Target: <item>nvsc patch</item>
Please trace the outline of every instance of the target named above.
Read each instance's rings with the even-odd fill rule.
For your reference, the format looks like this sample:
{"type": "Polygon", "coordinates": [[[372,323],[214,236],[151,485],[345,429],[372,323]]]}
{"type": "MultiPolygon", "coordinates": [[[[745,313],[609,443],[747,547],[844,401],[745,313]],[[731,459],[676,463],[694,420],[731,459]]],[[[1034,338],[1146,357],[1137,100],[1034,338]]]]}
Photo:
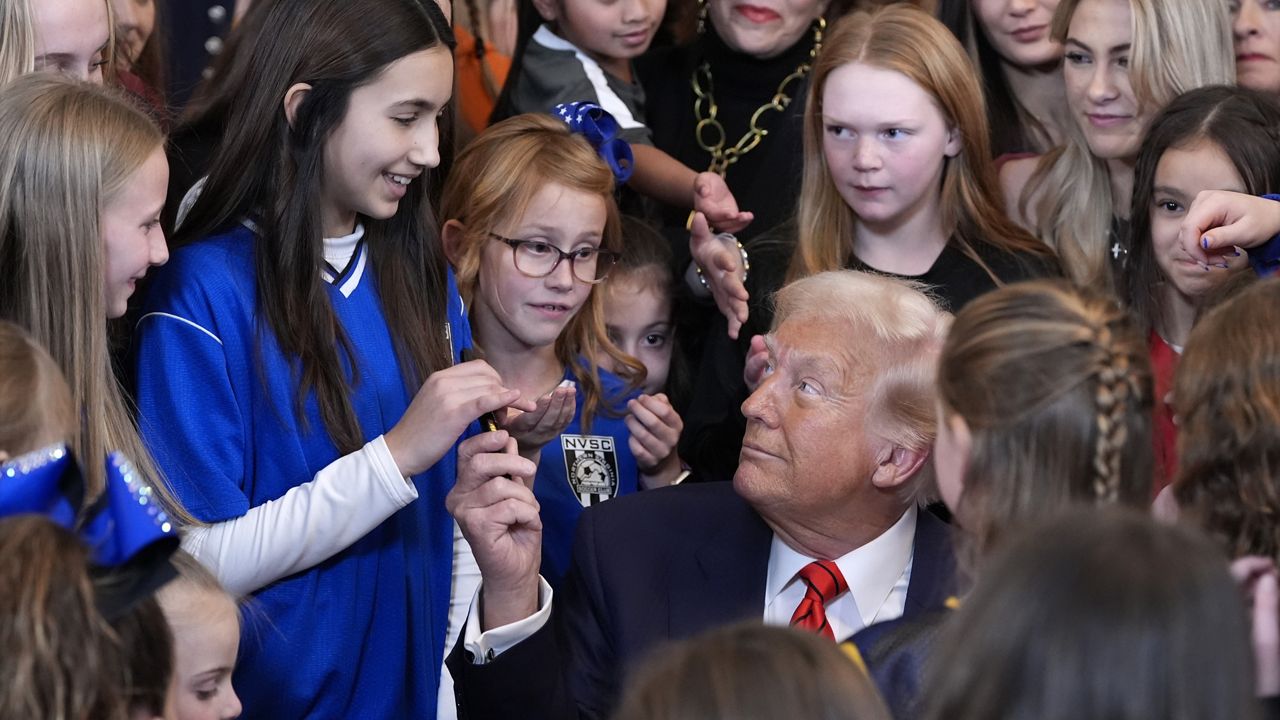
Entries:
{"type": "Polygon", "coordinates": [[[619,471],[613,436],[587,436],[563,434],[561,440],[567,479],[582,505],[586,507],[612,498],[617,494],[619,471]]]}

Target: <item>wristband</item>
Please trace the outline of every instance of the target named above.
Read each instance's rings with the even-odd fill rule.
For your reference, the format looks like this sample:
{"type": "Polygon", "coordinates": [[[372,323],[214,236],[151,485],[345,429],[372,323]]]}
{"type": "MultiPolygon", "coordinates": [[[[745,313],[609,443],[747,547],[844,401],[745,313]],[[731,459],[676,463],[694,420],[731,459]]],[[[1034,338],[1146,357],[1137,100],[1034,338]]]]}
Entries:
{"type": "MultiPolygon", "coordinates": [[[[732,241],[736,246],[740,254],[743,266],[743,272],[742,281],[745,285],[749,273],[750,267],[749,257],[747,252],[742,244],[733,234],[727,233],[720,233],[715,236],[718,240],[727,242],[732,241]]],[[[710,286],[704,275],[703,269],[695,264],[698,279],[704,288],[710,290],[710,286]]]]}

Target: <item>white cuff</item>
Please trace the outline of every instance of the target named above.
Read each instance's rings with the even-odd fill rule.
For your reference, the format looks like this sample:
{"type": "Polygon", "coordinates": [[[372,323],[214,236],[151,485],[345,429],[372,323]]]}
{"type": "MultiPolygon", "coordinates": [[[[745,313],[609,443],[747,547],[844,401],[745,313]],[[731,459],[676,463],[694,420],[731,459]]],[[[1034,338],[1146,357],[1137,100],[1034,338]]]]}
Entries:
{"type": "Polygon", "coordinates": [[[553,592],[549,584],[540,575],[539,580],[539,610],[526,618],[485,632],[481,632],[480,607],[480,596],[483,586],[478,587],[472,601],[464,631],[464,648],[470,655],[473,665],[485,665],[504,652],[533,635],[547,623],[550,617],[553,592]]]}

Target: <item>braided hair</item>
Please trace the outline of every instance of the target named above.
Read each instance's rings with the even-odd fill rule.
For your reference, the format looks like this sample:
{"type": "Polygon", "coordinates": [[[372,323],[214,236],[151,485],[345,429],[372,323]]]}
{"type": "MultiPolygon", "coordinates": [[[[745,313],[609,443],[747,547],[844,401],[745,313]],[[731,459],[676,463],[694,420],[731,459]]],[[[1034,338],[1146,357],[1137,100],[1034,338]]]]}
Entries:
{"type": "Polygon", "coordinates": [[[970,430],[973,445],[962,478],[963,490],[956,510],[971,539],[971,561],[981,556],[1005,533],[1023,525],[1038,522],[1070,506],[1113,504],[1141,506],[1147,502],[1152,475],[1151,377],[1145,344],[1126,313],[1110,298],[1076,289],[1061,280],[1013,284],[979,297],[960,311],[943,350],[938,377],[940,402],[945,417],[960,416],[970,430]]]}

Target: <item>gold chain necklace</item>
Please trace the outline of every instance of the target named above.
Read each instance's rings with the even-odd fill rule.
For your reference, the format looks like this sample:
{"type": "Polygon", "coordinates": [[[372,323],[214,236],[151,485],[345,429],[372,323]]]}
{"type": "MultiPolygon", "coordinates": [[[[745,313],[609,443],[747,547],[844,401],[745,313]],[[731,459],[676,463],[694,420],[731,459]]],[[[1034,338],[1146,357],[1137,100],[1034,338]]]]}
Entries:
{"type": "Polygon", "coordinates": [[[724,176],[731,165],[758,146],[769,131],[761,126],[761,120],[767,113],[784,111],[793,99],[788,93],[790,86],[804,78],[811,69],[811,62],[820,51],[826,23],[824,18],[819,17],[814,32],[814,45],[809,54],[809,58],[782,80],[770,101],[760,106],[752,113],[747,132],[731,147],[726,148],[726,131],[718,119],[719,109],[713,94],[713,80],[709,64],[704,61],[693,73],[691,82],[695,97],[694,110],[697,121],[695,137],[700,147],[711,155],[712,159],[708,171],[724,176]]]}

